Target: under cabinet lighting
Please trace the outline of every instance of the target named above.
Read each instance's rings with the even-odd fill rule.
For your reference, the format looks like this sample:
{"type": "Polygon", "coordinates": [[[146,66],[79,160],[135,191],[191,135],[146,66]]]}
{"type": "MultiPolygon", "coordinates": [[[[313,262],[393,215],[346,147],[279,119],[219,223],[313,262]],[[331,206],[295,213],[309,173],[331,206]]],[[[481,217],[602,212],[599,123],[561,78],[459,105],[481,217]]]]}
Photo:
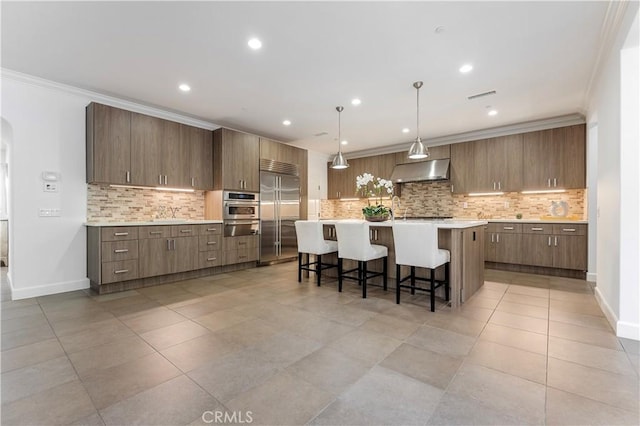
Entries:
{"type": "Polygon", "coordinates": [[[114,188],[118,188],[137,189],[150,189],[147,187],[138,186],[130,185],[123,185],[115,184],[110,184],[109,186],[114,188]]]}
{"type": "Polygon", "coordinates": [[[357,198],[340,198],[340,201],[358,201],[361,199],[357,198]]]}
{"type": "Polygon", "coordinates": [[[480,196],[497,196],[504,195],[504,192],[481,192],[477,193],[469,193],[468,195],[473,197],[480,196]]]}
{"type": "Polygon", "coordinates": [[[558,193],[565,193],[567,189],[551,189],[547,190],[535,190],[521,191],[521,194],[539,194],[558,193]]]}
{"type": "Polygon", "coordinates": [[[145,190],[153,189],[162,191],[179,192],[188,192],[192,193],[196,191],[193,189],[181,188],[159,187],[145,187],[143,186],[127,185],[111,184],[108,186],[115,188],[138,189],[147,189],[145,190]]]}

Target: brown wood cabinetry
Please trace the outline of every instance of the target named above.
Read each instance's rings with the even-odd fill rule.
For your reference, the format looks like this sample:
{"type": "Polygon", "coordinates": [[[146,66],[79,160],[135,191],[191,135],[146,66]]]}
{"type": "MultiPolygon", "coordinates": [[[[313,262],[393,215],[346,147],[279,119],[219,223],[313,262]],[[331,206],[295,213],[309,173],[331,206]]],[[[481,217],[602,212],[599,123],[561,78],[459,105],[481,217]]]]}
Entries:
{"type": "Polygon", "coordinates": [[[522,135],[511,135],[451,145],[451,182],[454,193],[485,192],[501,191],[506,192],[518,191],[522,184],[522,146],[523,140],[522,135]]]}
{"type": "Polygon", "coordinates": [[[491,223],[486,227],[485,238],[485,260],[491,262],[519,264],[521,260],[522,246],[522,241],[520,237],[522,230],[521,224],[499,223],[491,223]]]}
{"type": "Polygon", "coordinates": [[[523,134],[523,155],[526,160],[526,167],[523,167],[523,179],[522,190],[534,190],[554,188],[561,188],[566,189],[586,187],[586,157],[585,124],[527,133],[523,134]]]}
{"type": "Polygon", "coordinates": [[[213,189],[212,158],[213,154],[211,132],[171,121],[119,109],[95,103],[91,103],[87,108],[87,183],[127,184],[154,187],[163,186],[182,188],[213,189]]]}
{"type": "Polygon", "coordinates": [[[97,103],[90,103],[86,109],[86,129],[87,183],[102,183],[125,184],[131,183],[131,112],[97,103]]]}
{"type": "Polygon", "coordinates": [[[440,145],[438,146],[434,146],[428,147],[429,153],[429,157],[425,159],[412,159],[408,158],[408,150],[395,153],[395,163],[397,164],[419,162],[431,160],[440,159],[451,158],[451,153],[450,149],[451,145],[440,145]]]}
{"type": "Polygon", "coordinates": [[[224,257],[224,263],[227,265],[239,263],[257,261],[258,259],[259,236],[250,235],[252,236],[224,237],[224,244],[225,248],[224,257]]]}
{"type": "Polygon", "coordinates": [[[331,163],[328,163],[328,199],[353,198],[361,197],[356,188],[356,177],[365,173],[370,173],[376,178],[390,179],[392,171],[396,164],[397,157],[396,153],[389,154],[351,159],[349,161],[350,167],[346,169],[336,170],[331,168],[331,163]]]}
{"type": "Polygon", "coordinates": [[[214,151],[214,189],[219,190],[242,190],[260,192],[259,171],[259,162],[260,150],[259,137],[254,135],[223,128],[213,131],[214,151]]]}

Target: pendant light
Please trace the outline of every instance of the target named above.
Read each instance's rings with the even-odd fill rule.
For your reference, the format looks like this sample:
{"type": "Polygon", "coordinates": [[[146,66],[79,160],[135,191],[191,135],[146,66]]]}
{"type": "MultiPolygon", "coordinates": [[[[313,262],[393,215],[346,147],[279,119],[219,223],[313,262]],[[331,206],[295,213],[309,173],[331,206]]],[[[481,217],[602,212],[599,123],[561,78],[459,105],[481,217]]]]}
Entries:
{"type": "Polygon", "coordinates": [[[419,114],[419,91],[423,84],[422,80],[413,83],[413,87],[417,89],[417,133],[416,138],[410,148],[408,152],[408,158],[413,159],[423,159],[429,156],[428,148],[422,143],[420,136],[419,123],[420,123],[419,114]]]}
{"type": "Polygon", "coordinates": [[[344,108],[341,106],[337,106],[336,109],[338,112],[338,148],[339,146],[338,152],[334,158],[332,162],[331,168],[336,169],[345,169],[349,167],[349,165],[347,161],[344,157],[341,151],[341,124],[340,120],[341,114],[344,108]]]}

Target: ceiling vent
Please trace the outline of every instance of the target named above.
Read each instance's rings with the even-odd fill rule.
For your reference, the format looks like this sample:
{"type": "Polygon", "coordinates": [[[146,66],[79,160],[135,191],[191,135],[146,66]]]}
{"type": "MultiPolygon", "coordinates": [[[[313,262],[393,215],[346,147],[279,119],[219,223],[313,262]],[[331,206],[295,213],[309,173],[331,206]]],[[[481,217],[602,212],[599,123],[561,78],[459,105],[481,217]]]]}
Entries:
{"type": "Polygon", "coordinates": [[[493,91],[490,91],[482,93],[469,96],[468,99],[471,100],[487,96],[493,95],[497,94],[495,90],[491,90],[493,91]]]}
{"type": "Polygon", "coordinates": [[[314,135],[314,136],[318,137],[328,135],[328,132],[324,131],[325,132],[321,132],[314,135]]]}

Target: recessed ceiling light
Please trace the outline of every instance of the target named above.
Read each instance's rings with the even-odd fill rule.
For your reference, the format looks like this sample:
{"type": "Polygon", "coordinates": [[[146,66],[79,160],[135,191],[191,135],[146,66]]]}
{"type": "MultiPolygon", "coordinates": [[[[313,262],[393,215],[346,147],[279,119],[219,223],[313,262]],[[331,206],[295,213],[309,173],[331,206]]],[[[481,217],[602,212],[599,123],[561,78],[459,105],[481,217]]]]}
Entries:
{"type": "Polygon", "coordinates": [[[357,98],[355,98],[351,101],[352,105],[356,106],[361,104],[361,100],[357,98]]]}
{"type": "Polygon", "coordinates": [[[285,126],[287,126],[291,125],[291,121],[289,120],[285,120],[281,123],[285,126]]]}
{"type": "Polygon", "coordinates": [[[178,86],[180,90],[184,92],[188,92],[192,90],[191,89],[189,85],[184,83],[178,86]]]}
{"type": "Polygon", "coordinates": [[[261,48],[262,47],[262,43],[259,39],[255,38],[253,38],[248,41],[248,46],[252,49],[257,50],[261,48]]]}
{"type": "Polygon", "coordinates": [[[470,64],[465,64],[459,68],[459,72],[463,73],[467,73],[473,70],[473,66],[470,64]]]}
{"type": "Polygon", "coordinates": [[[346,140],[344,140],[342,141],[341,142],[342,145],[347,145],[348,143],[348,141],[346,140]]]}
{"type": "Polygon", "coordinates": [[[488,111],[488,115],[490,116],[494,116],[498,114],[498,111],[494,109],[492,109],[488,111]]]}
{"type": "Polygon", "coordinates": [[[445,27],[443,26],[437,26],[434,30],[435,33],[438,34],[443,33],[445,31],[445,27]]]}
{"type": "Polygon", "coordinates": [[[410,131],[410,129],[408,128],[403,128],[402,131],[402,133],[409,133],[410,131]]]}

